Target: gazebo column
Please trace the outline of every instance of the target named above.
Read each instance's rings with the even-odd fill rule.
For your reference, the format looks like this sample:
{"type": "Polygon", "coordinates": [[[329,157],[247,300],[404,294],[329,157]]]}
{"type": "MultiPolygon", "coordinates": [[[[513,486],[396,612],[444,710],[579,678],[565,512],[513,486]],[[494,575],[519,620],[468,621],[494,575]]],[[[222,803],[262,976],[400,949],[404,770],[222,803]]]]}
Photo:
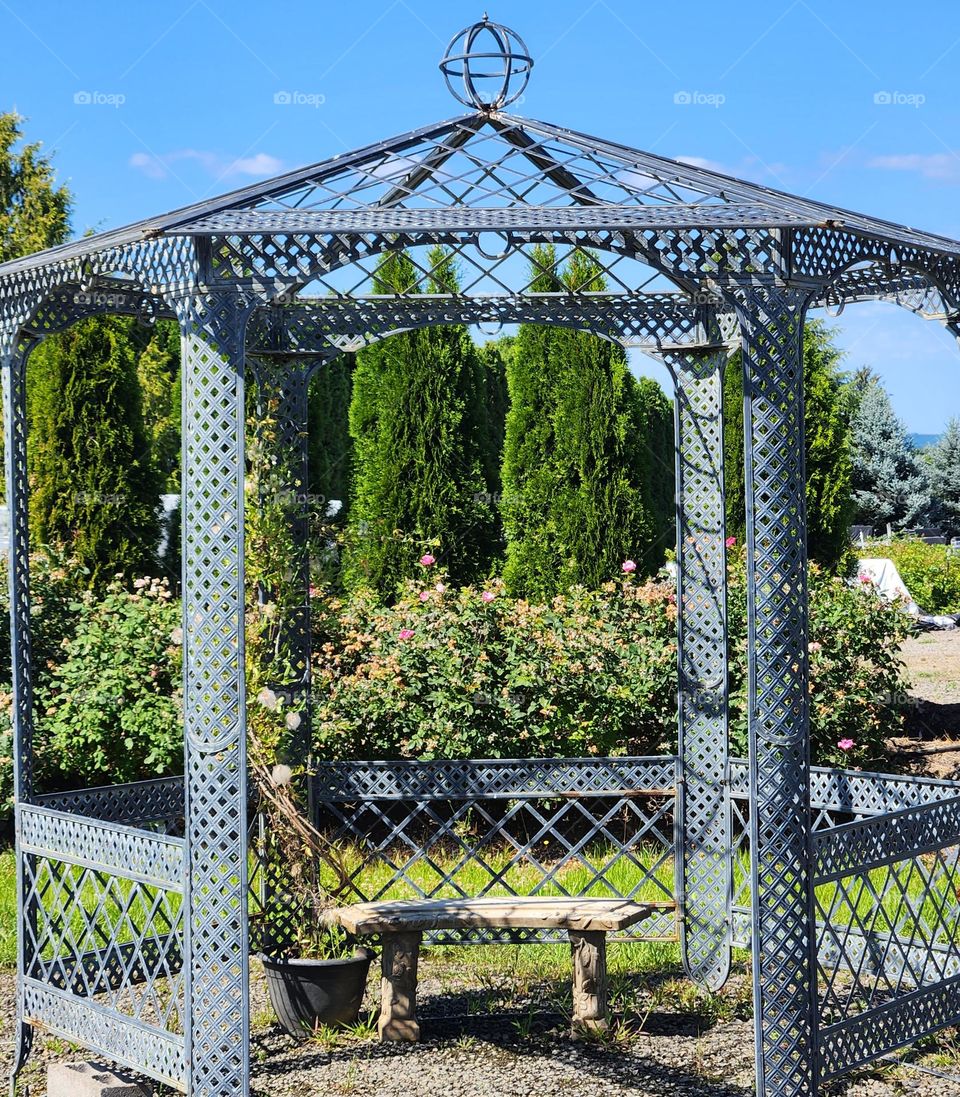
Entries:
{"type": "Polygon", "coordinates": [[[17,807],[33,795],[33,732],[31,629],[30,616],[26,388],[27,358],[37,341],[11,332],[0,336],[0,366],[2,374],[6,498],[9,521],[8,584],[10,607],[13,744],[13,789],[17,838],[18,954],[15,1050],[11,1073],[11,1095],[15,1089],[15,1077],[28,1058],[33,1042],[33,1027],[24,1023],[24,979],[28,936],[36,933],[36,914],[31,905],[23,907],[24,885],[23,854],[19,852],[20,823],[17,807]]]}
{"type": "Polygon", "coordinates": [[[233,290],[201,291],[176,301],[182,341],[183,438],[183,594],[186,841],[188,869],[185,895],[186,1049],[192,1097],[245,1097],[249,1090],[249,1021],[247,949],[247,795],[244,668],[244,330],[252,303],[233,290]]]}
{"type": "Polygon", "coordinates": [[[731,950],[732,859],[729,791],[725,516],[724,512],[722,387],[726,348],[708,347],[660,354],[674,376],[677,456],[678,671],[679,752],[682,777],[679,805],[681,842],[681,943],[684,965],[691,979],[710,990],[721,988],[729,973],[731,950]]]}
{"type": "Polygon", "coordinates": [[[750,820],[753,938],[753,968],[758,1094],[768,1097],[809,1097],[817,1092],[816,930],[813,903],[809,772],[808,663],[802,335],[807,294],[770,287],[749,287],[734,294],[742,332],[744,382],[748,624],[750,820]]]}

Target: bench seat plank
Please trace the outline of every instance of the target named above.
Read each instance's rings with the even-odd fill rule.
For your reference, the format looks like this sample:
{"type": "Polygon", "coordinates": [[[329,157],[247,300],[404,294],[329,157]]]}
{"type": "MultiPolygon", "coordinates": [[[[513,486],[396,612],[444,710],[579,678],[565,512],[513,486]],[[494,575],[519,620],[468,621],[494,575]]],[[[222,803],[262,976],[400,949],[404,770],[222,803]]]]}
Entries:
{"type": "Polygon", "coordinates": [[[670,904],[637,902],[621,899],[569,897],[487,897],[476,899],[446,899],[404,900],[364,903],[332,909],[327,915],[328,920],[357,935],[471,928],[554,928],[584,932],[612,932],[624,930],[670,904]]]}

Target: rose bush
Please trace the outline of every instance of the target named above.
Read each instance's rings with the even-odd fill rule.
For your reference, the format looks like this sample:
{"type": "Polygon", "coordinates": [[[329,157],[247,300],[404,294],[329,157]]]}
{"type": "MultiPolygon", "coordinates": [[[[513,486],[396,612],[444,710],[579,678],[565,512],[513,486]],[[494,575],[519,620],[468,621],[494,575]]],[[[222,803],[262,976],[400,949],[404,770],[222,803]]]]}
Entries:
{"type": "Polygon", "coordinates": [[[488,757],[652,753],[667,749],[673,733],[675,661],[675,607],[670,585],[620,580],[593,592],[578,587],[542,606],[506,597],[499,582],[453,590],[434,577],[422,584],[410,584],[395,605],[384,607],[367,594],[327,605],[321,619],[314,673],[314,720],[318,753],[325,757],[488,757]]]}
{"type": "MultiPolygon", "coordinates": [[[[436,575],[408,587],[396,604],[386,608],[367,593],[315,606],[318,631],[314,671],[314,722],[318,755],[331,758],[488,757],[667,753],[676,749],[676,607],[671,583],[634,581],[628,568],[621,579],[593,592],[575,588],[544,606],[507,598],[499,584],[451,590],[436,575]]],[[[814,761],[822,765],[881,765],[885,739],[902,727],[904,688],[898,650],[908,626],[908,618],[867,589],[810,568],[810,703],[814,761]]],[[[731,544],[729,578],[731,685],[730,737],[733,754],[746,756],[747,675],[745,562],[742,552],[731,544]]]]}

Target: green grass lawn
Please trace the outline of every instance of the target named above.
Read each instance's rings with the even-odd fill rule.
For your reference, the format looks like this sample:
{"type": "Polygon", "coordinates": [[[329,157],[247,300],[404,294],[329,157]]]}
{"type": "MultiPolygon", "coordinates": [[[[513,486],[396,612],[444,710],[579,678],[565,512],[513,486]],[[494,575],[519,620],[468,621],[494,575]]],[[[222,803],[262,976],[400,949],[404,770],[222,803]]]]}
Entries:
{"type": "Polygon", "coordinates": [[[17,916],[16,891],[16,865],[13,850],[0,851],[0,966],[15,966],[16,960],[17,916]]]}

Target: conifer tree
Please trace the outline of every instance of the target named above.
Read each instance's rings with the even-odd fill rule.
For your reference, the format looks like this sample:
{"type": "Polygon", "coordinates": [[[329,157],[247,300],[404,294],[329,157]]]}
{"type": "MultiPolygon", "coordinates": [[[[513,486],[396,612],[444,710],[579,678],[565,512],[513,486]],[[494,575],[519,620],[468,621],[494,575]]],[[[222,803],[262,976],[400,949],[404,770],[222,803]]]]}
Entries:
{"type": "Polygon", "coordinates": [[[14,112],[0,114],[0,262],[5,262],[64,242],[68,238],[72,196],[65,185],[57,185],[51,161],[43,155],[40,142],[23,145],[22,117],[14,112]]]}
{"type": "Polygon", "coordinates": [[[73,554],[88,571],[90,584],[98,587],[118,571],[133,575],[158,574],[162,567],[155,557],[159,542],[159,496],[161,483],[151,460],[149,441],[144,427],[134,358],[123,322],[110,317],[82,321],[63,333],[49,338],[33,353],[28,391],[28,468],[31,488],[30,524],[33,543],[53,545],[73,554]]]}
{"type": "MultiPolygon", "coordinates": [[[[367,585],[389,598],[404,578],[421,573],[416,560],[429,549],[454,582],[473,582],[487,572],[496,547],[494,515],[486,490],[481,457],[481,425],[476,410],[484,394],[477,389],[482,377],[477,350],[463,325],[442,325],[396,335],[358,353],[350,409],[350,431],[354,445],[354,470],[344,562],[344,579],[349,586],[367,585]]],[[[441,248],[433,248],[428,256],[429,274],[422,279],[408,255],[401,251],[390,252],[379,266],[374,282],[374,293],[420,292],[447,293],[456,289],[456,273],[451,256],[441,248]]]]}
{"type": "MultiPolygon", "coordinates": [[[[830,332],[821,322],[812,319],[804,328],[805,457],[806,485],[807,538],[809,557],[831,570],[841,566],[847,551],[850,525],[854,514],[852,478],[850,404],[839,366],[841,354],[832,342],[830,332]]],[[[726,517],[727,533],[742,540],[745,529],[743,388],[741,356],[739,352],[728,363],[724,376],[724,440],[726,517]]]]}
{"type": "Polygon", "coordinates": [[[349,423],[354,355],[342,354],[318,369],[310,380],[308,396],[308,483],[310,492],[324,501],[325,506],[338,499],[341,505],[336,517],[338,524],[345,520],[348,512],[353,449],[349,423]]]}
{"type": "Polygon", "coordinates": [[[640,450],[636,458],[636,465],[644,469],[646,476],[646,494],[650,511],[650,531],[648,544],[641,554],[644,571],[654,574],[664,563],[666,550],[676,547],[676,463],[674,411],[672,401],[657,381],[650,377],[642,376],[635,380],[629,376],[630,385],[635,391],[634,401],[636,405],[634,437],[640,450]]]}
{"type": "Polygon", "coordinates": [[[869,381],[858,396],[852,422],[852,480],[857,522],[882,532],[888,524],[897,529],[906,529],[925,522],[930,518],[931,494],[926,470],[894,410],[886,389],[878,381],[869,381]]]}
{"type": "MultiPolygon", "coordinates": [[[[643,416],[636,383],[628,371],[624,348],[596,336],[557,327],[521,324],[507,370],[510,404],[507,417],[503,477],[503,516],[508,541],[505,580],[512,593],[542,600],[575,583],[596,587],[618,571],[625,558],[643,559],[653,537],[651,485],[647,439],[637,438],[643,416]]],[[[556,274],[556,251],[548,247],[533,249],[531,291],[548,292],[566,288],[588,291],[603,290],[603,279],[598,263],[583,251],[573,253],[561,277],[556,274]]]]}
{"type": "Polygon", "coordinates": [[[951,418],[937,443],[930,447],[927,457],[929,479],[935,519],[948,537],[960,537],[960,419],[951,418]]]}

